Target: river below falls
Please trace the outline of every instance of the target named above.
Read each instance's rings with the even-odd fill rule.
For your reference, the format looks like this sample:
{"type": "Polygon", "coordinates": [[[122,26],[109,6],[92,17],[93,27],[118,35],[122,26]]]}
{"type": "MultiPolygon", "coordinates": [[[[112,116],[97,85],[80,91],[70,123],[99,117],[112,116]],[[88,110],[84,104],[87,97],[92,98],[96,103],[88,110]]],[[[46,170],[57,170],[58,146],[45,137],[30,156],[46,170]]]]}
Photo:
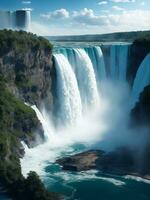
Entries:
{"type": "Polygon", "coordinates": [[[86,172],[70,172],[61,170],[60,166],[56,164],[48,164],[45,168],[46,175],[42,178],[46,186],[50,191],[54,191],[60,193],[64,195],[66,200],[122,200],[149,200],[150,196],[150,181],[145,180],[137,177],[129,176],[122,177],[116,176],[107,175],[99,174],[99,172],[95,170],[91,170],[86,172]]]}

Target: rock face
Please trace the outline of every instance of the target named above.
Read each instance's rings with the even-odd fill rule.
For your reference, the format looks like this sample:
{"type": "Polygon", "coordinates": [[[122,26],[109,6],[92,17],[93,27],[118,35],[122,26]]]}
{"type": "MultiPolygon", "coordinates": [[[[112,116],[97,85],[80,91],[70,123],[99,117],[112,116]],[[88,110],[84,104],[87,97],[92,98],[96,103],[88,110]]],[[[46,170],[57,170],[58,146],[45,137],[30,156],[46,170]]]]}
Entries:
{"type": "Polygon", "coordinates": [[[30,107],[25,105],[24,102],[33,105],[41,106],[42,103],[45,103],[48,108],[51,109],[53,101],[52,96],[52,78],[53,74],[52,53],[52,47],[50,43],[45,39],[32,34],[21,31],[21,32],[4,30],[0,32],[0,117],[1,115],[0,124],[0,149],[2,154],[0,154],[0,159],[12,157],[12,155],[17,158],[23,156],[24,152],[20,141],[24,141],[29,147],[33,147],[39,142],[44,142],[44,136],[43,129],[41,124],[37,118],[36,114],[30,107]]]}
{"type": "Polygon", "coordinates": [[[33,147],[35,143],[37,136],[39,141],[43,140],[43,129],[34,112],[27,108],[27,106],[23,105],[25,102],[32,105],[37,105],[39,108],[43,103],[47,108],[52,109],[53,100],[52,95],[52,80],[53,74],[52,51],[52,47],[50,43],[45,39],[32,34],[21,31],[20,32],[3,30],[4,31],[0,31],[0,84],[2,96],[5,93],[6,103],[4,99],[1,99],[1,121],[3,125],[4,123],[5,117],[12,119],[10,124],[5,127],[6,130],[9,129],[9,132],[18,132],[19,139],[25,141],[28,146],[33,147]],[[7,114],[3,115],[5,111],[7,114]],[[5,85],[5,87],[1,86],[5,85]],[[8,103],[8,105],[4,104],[8,103]]]}
{"type": "Polygon", "coordinates": [[[19,32],[6,31],[3,36],[1,31],[0,36],[2,35],[2,44],[0,43],[0,47],[3,48],[3,52],[0,51],[0,74],[8,83],[10,91],[17,97],[28,103],[33,104],[40,106],[41,102],[45,102],[50,105],[47,107],[51,108],[53,103],[52,92],[52,81],[53,73],[52,52],[52,48],[47,40],[43,38],[38,37],[29,33],[19,32]],[[8,47],[6,46],[8,42],[8,47]]]}
{"type": "Polygon", "coordinates": [[[119,149],[115,151],[107,153],[103,151],[99,150],[91,150],[78,154],[68,157],[60,159],[56,161],[59,165],[61,165],[63,170],[76,171],[76,172],[90,170],[94,169],[100,171],[101,173],[105,173],[113,175],[119,175],[123,176],[126,175],[130,175],[139,176],[148,179],[150,179],[150,173],[143,173],[136,168],[136,162],[135,162],[133,154],[126,149],[119,149]]]}
{"type": "Polygon", "coordinates": [[[50,43],[45,39],[32,34],[30,33],[4,30],[0,32],[0,184],[4,186],[12,198],[17,200],[24,199],[44,199],[42,200],[58,199],[58,197],[49,192],[45,189],[43,184],[35,174],[31,173],[26,180],[21,173],[20,158],[24,156],[24,149],[21,143],[23,141],[31,148],[40,143],[44,142],[44,132],[41,124],[38,119],[34,110],[27,106],[24,102],[32,105],[34,104],[40,107],[41,103],[45,103],[48,108],[51,109],[53,104],[52,93],[52,79],[53,75],[52,58],[52,49],[50,43]],[[30,179],[34,182],[34,188],[32,183],[30,179]]]}
{"type": "Polygon", "coordinates": [[[126,171],[131,172],[133,168],[133,159],[131,155],[130,158],[126,150],[119,150],[114,152],[108,153],[105,152],[100,150],[90,150],[85,152],[68,157],[57,160],[56,162],[61,165],[63,170],[78,171],[83,171],[88,170],[95,169],[99,170],[103,172],[121,174],[126,174],[126,171]]]}
{"type": "Polygon", "coordinates": [[[91,151],[84,152],[76,155],[65,158],[60,159],[56,161],[57,163],[61,165],[64,170],[79,171],[83,171],[92,169],[96,169],[97,167],[97,166],[96,162],[99,157],[103,155],[104,152],[102,151],[91,150],[91,151]]]}
{"type": "Polygon", "coordinates": [[[9,87],[11,92],[16,96],[17,96],[27,102],[32,104],[36,104],[39,105],[42,100],[44,100],[48,102],[52,105],[52,99],[51,88],[52,82],[51,78],[52,68],[52,56],[51,52],[46,52],[42,49],[38,49],[38,50],[34,52],[30,49],[27,50],[29,51],[22,53],[17,53],[14,51],[12,51],[0,58],[0,74],[7,80],[9,80],[9,87]]]}
{"type": "Polygon", "coordinates": [[[109,153],[99,150],[91,150],[78,154],[68,157],[60,159],[56,161],[59,165],[61,165],[63,170],[74,171],[76,172],[90,170],[94,169],[99,171],[99,172],[108,174],[113,175],[118,175],[122,176],[129,175],[138,176],[146,179],[150,179],[150,173],[144,174],[136,168],[135,163],[134,156],[126,149],[119,149],[119,150],[109,153]]]}

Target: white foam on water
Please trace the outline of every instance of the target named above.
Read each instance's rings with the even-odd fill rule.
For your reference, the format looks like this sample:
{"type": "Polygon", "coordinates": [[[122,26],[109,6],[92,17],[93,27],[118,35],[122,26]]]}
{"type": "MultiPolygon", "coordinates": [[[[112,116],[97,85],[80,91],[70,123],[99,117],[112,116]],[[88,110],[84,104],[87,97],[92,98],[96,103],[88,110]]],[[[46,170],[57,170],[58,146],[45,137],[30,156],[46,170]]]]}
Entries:
{"type": "Polygon", "coordinates": [[[97,173],[99,172],[96,170],[90,170],[88,171],[82,172],[78,172],[74,173],[61,171],[62,172],[58,172],[51,174],[50,175],[51,178],[61,178],[63,182],[64,181],[67,184],[75,182],[80,182],[90,180],[100,180],[108,182],[114,184],[112,185],[121,186],[125,185],[125,182],[119,180],[114,178],[98,176],[97,173]]]}
{"type": "Polygon", "coordinates": [[[129,179],[134,180],[138,182],[142,182],[145,183],[150,184],[150,180],[145,179],[137,176],[127,175],[123,177],[126,179],[129,179]]]}

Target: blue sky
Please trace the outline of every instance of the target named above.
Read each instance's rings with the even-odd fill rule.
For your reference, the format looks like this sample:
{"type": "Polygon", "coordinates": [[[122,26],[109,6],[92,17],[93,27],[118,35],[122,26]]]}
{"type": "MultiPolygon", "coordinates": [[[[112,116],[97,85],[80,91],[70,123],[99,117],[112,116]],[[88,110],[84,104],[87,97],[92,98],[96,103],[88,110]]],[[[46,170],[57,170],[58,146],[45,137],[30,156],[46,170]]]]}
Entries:
{"type": "Polygon", "coordinates": [[[95,34],[113,32],[123,31],[142,30],[146,30],[150,29],[150,0],[5,0],[0,2],[0,10],[13,10],[26,8],[30,8],[31,10],[32,21],[31,26],[31,31],[36,33],[40,35],[56,35],[89,34],[95,34]]]}

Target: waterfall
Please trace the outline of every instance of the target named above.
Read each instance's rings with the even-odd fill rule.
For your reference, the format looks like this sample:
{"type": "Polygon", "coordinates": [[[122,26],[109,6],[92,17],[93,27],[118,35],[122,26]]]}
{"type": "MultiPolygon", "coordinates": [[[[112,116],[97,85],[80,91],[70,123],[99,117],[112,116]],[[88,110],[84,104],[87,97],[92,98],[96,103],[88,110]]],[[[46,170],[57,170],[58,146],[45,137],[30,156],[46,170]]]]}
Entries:
{"type": "Polygon", "coordinates": [[[126,80],[126,76],[128,60],[128,53],[129,45],[112,45],[110,50],[110,75],[112,80],[126,81],[124,80],[126,80]]]}
{"type": "Polygon", "coordinates": [[[72,125],[76,124],[79,119],[80,119],[82,112],[82,107],[80,95],[76,78],[72,68],[67,59],[63,54],[56,54],[54,55],[56,71],[57,75],[57,92],[59,100],[60,106],[59,115],[60,121],[64,123],[68,123],[72,125]]]}
{"type": "Polygon", "coordinates": [[[37,116],[37,117],[41,123],[43,127],[44,131],[45,138],[48,140],[51,136],[51,140],[53,136],[53,131],[51,126],[50,125],[49,120],[48,123],[46,119],[39,110],[34,104],[33,106],[30,107],[35,111],[35,112],[37,116]]]}
{"type": "Polygon", "coordinates": [[[96,56],[97,66],[98,79],[99,81],[107,79],[106,78],[106,71],[105,66],[104,59],[102,51],[100,47],[94,47],[96,56]]]}
{"type": "Polygon", "coordinates": [[[82,101],[85,106],[89,105],[91,106],[95,106],[98,104],[99,100],[98,90],[97,86],[96,79],[92,63],[88,55],[85,51],[84,49],[74,49],[76,61],[76,67],[75,72],[76,70],[76,75],[80,91],[81,95],[81,97],[82,101]]]}
{"type": "Polygon", "coordinates": [[[62,48],[59,50],[60,52],[61,53],[67,58],[73,69],[75,72],[75,69],[76,63],[74,50],[71,48],[62,48]]]}
{"type": "Polygon", "coordinates": [[[140,93],[143,91],[144,87],[145,87],[150,84],[150,52],[145,58],[141,64],[138,70],[134,81],[131,97],[131,106],[133,107],[138,100],[139,98],[140,93]]]}
{"type": "Polygon", "coordinates": [[[102,52],[101,47],[97,46],[95,47],[85,48],[85,49],[89,56],[93,65],[96,77],[97,82],[99,82],[106,79],[106,72],[105,68],[104,57],[102,52]]]}

